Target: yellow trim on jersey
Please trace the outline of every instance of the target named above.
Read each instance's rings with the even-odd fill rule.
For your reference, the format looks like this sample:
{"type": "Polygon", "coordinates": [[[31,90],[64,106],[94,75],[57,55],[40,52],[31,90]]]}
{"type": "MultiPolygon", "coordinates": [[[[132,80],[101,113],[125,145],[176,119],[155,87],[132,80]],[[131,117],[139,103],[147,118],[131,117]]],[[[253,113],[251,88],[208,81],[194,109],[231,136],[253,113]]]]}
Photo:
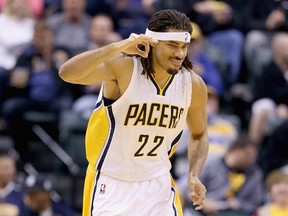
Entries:
{"type": "Polygon", "coordinates": [[[167,86],[170,82],[170,80],[171,80],[173,76],[171,74],[168,79],[164,85],[163,88],[160,87],[156,81],[155,79],[155,81],[157,84],[160,90],[160,95],[163,95],[163,93],[167,86]]]}
{"type": "Polygon", "coordinates": [[[178,144],[183,132],[183,130],[182,130],[173,141],[171,145],[171,148],[168,152],[168,156],[170,159],[175,152],[176,152],[178,144]]]}
{"type": "Polygon", "coordinates": [[[88,127],[87,128],[85,141],[86,143],[86,156],[88,161],[90,165],[96,169],[96,164],[101,154],[102,150],[106,144],[109,136],[109,127],[110,129],[109,120],[106,110],[103,104],[102,103],[101,107],[93,112],[88,123],[88,127]]]}
{"type": "Polygon", "coordinates": [[[162,88],[161,88],[157,82],[154,78],[153,75],[151,77],[157,86],[157,87],[159,90],[159,95],[163,95],[164,92],[167,86],[170,82],[170,81],[173,77],[173,75],[170,75],[169,77],[162,88]]]}
{"type": "Polygon", "coordinates": [[[176,215],[179,216],[183,216],[183,212],[181,203],[178,191],[176,185],[176,184],[173,178],[172,177],[171,175],[171,184],[174,189],[175,189],[175,193],[174,204],[177,210],[177,211],[176,215]]]}
{"type": "Polygon", "coordinates": [[[173,156],[172,155],[176,152],[177,148],[178,145],[174,145],[173,147],[172,145],[171,153],[170,151],[169,158],[173,156]]]}
{"type": "Polygon", "coordinates": [[[95,184],[96,170],[90,166],[88,166],[85,179],[84,186],[83,200],[82,213],[83,216],[88,216],[92,214],[90,214],[93,203],[93,195],[94,189],[96,186],[95,184]]]}

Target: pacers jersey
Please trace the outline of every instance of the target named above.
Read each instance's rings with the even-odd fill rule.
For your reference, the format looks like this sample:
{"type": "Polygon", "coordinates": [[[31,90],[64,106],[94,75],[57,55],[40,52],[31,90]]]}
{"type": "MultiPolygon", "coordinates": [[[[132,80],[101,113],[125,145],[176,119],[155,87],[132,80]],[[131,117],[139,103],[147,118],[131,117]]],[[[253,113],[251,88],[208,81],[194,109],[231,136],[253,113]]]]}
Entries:
{"type": "Polygon", "coordinates": [[[108,176],[127,181],[143,181],[158,177],[170,171],[171,166],[169,158],[175,151],[183,130],[185,126],[187,113],[191,100],[192,88],[191,73],[184,69],[180,70],[176,75],[171,75],[164,86],[161,89],[152,76],[148,77],[142,74],[143,69],[139,58],[133,58],[134,67],[131,80],[124,94],[111,105],[104,106],[103,98],[101,93],[89,121],[86,134],[86,155],[89,162],[90,166],[108,176]]]}

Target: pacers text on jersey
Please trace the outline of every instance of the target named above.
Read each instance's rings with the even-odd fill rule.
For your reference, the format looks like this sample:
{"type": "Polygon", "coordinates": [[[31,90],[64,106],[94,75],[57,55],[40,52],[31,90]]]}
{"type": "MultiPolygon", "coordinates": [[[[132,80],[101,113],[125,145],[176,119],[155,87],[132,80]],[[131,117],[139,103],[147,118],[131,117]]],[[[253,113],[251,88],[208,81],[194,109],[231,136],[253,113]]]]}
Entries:
{"type": "Polygon", "coordinates": [[[128,108],[124,124],[125,126],[130,125],[136,126],[138,125],[145,126],[143,125],[152,126],[157,126],[167,128],[175,128],[177,125],[184,110],[185,109],[174,105],[154,103],[149,104],[145,103],[141,104],[131,104],[128,108]]]}

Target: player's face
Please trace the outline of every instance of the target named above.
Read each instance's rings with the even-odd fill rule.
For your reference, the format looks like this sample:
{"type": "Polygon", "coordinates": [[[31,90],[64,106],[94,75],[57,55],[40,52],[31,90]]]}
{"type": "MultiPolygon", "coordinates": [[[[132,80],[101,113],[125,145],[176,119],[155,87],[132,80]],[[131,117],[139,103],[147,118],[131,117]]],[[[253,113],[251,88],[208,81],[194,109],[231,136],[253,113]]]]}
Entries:
{"type": "Polygon", "coordinates": [[[180,42],[176,41],[159,41],[155,48],[153,63],[156,71],[159,70],[164,70],[170,74],[177,74],[187,54],[188,45],[189,43],[180,42]]]}

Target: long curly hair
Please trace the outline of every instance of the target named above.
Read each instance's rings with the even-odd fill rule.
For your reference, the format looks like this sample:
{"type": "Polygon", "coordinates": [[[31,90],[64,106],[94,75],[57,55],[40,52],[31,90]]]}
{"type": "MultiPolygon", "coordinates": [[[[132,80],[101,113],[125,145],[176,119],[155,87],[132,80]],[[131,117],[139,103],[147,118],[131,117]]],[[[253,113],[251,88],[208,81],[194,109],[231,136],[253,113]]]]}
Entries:
{"type": "MultiPolygon", "coordinates": [[[[170,29],[182,30],[187,32],[192,33],[192,28],[190,20],[185,14],[176,10],[172,9],[164,9],[166,10],[161,10],[153,14],[148,24],[148,29],[152,31],[159,32],[166,32],[170,29]]],[[[141,61],[143,69],[142,75],[143,74],[147,74],[148,77],[150,73],[151,74],[154,73],[152,66],[152,55],[150,51],[147,58],[142,58],[141,56],[141,61]]],[[[187,69],[188,70],[192,70],[193,66],[192,62],[189,59],[188,54],[187,54],[184,60],[180,69],[183,67],[187,69]]]]}

